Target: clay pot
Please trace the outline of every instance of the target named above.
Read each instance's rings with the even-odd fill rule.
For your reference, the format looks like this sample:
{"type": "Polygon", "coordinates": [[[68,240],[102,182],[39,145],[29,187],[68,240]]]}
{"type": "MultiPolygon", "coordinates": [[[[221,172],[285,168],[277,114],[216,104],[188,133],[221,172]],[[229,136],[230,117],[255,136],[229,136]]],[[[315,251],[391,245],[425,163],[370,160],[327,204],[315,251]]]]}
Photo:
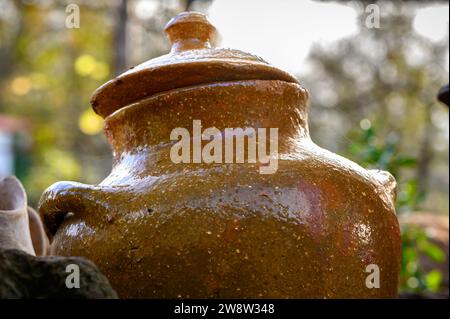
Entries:
{"type": "Polygon", "coordinates": [[[110,175],[98,185],[94,186],[71,182],[57,182],[43,193],[40,205],[40,213],[52,239],[52,253],[59,255],[81,255],[93,260],[108,278],[121,297],[180,298],[277,298],[396,297],[400,262],[400,235],[393,202],[395,181],[389,173],[366,170],[352,162],[317,146],[310,140],[307,122],[308,93],[293,76],[270,65],[258,57],[240,51],[210,47],[215,29],[202,14],[183,13],[171,20],[165,30],[174,46],[169,54],[144,63],[106,83],[95,92],[92,99],[94,110],[105,118],[105,132],[114,153],[114,164],[110,175]],[[215,127],[222,132],[227,128],[278,128],[278,170],[272,174],[260,174],[261,163],[174,163],[170,155],[174,141],[169,138],[174,128],[184,128],[192,132],[193,120],[200,120],[203,128],[215,127]],[[379,267],[380,288],[368,288],[366,283],[371,263],[379,267]]]}
{"type": "Polygon", "coordinates": [[[28,254],[41,256],[46,254],[48,247],[48,241],[41,221],[39,216],[32,208],[27,206],[27,199],[25,191],[19,180],[14,177],[0,178],[0,248],[5,249],[17,249],[27,252],[28,254]]]}

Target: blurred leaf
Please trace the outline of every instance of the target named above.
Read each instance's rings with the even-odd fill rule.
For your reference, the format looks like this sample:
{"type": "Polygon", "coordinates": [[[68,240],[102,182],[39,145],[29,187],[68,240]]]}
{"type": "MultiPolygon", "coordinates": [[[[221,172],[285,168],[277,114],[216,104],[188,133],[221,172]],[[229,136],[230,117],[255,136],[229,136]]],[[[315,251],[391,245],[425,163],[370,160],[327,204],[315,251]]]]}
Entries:
{"type": "Polygon", "coordinates": [[[434,261],[440,263],[441,263],[445,261],[445,254],[441,248],[436,245],[432,243],[427,239],[420,247],[421,250],[429,257],[434,261]]]}
{"type": "Polygon", "coordinates": [[[441,272],[437,270],[434,270],[430,272],[424,277],[426,278],[426,282],[427,288],[433,292],[438,292],[440,288],[442,280],[442,276],[443,277],[441,272]]]}
{"type": "Polygon", "coordinates": [[[395,165],[397,166],[408,167],[412,167],[416,165],[417,163],[416,159],[412,157],[404,156],[399,156],[394,162],[395,165]]]}

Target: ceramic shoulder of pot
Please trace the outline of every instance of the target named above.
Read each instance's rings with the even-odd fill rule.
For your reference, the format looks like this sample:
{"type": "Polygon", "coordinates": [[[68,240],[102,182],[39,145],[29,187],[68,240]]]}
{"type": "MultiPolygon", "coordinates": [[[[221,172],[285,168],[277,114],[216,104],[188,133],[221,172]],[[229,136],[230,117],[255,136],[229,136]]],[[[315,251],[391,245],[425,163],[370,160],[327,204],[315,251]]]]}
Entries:
{"type": "Polygon", "coordinates": [[[371,169],[367,171],[369,172],[369,174],[379,183],[381,184],[382,188],[382,189],[389,197],[392,201],[392,203],[394,203],[396,199],[396,191],[397,183],[393,175],[389,172],[377,169],[371,169]]]}

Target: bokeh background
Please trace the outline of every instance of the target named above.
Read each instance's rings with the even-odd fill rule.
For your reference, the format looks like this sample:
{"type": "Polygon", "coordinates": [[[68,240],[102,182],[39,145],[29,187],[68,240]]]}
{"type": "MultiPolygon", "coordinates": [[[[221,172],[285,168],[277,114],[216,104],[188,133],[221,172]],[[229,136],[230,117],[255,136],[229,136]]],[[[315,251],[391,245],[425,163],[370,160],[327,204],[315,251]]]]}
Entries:
{"type": "Polygon", "coordinates": [[[377,1],[248,0],[244,1],[216,0],[75,0],[71,1],[43,0],[0,0],[0,176],[17,175],[27,189],[30,204],[35,207],[43,190],[55,181],[72,180],[96,184],[108,174],[111,166],[111,152],[102,131],[103,121],[90,108],[89,99],[92,92],[104,82],[132,66],[156,56],[167,53],[170,45],[163,32],[164,24],[179,11],[192,10],[206,13],[221,33],[222,46],[239,49],[257,54],[273,64],[293,73],[311,93],[310,125],[312,137],[319,145],[350,158],[366,167],[385,169],[394,174],[398,182],[397,209],[402,228],[403,250],[401,287],[402,297],[448,297],[449,133],[448,108],[435,99],[439,88],[448,82],[449,54],[449,14],[448,1],[377,1]],[[67,28],[66,23],[69,14],[66,10],[72,3],[80,8],[80,28],[67,28]],[[367,21],[371,2],[376,4],[380,14],[380,28],[369,28],[367,21]]]}

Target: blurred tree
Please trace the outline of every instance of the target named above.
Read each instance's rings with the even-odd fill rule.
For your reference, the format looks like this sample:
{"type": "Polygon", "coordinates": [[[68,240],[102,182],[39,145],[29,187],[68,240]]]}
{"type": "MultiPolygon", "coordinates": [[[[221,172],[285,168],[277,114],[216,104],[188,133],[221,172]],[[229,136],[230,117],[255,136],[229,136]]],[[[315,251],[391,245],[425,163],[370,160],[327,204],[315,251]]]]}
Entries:
{"type": "Polygon", "coordinates": [[[127,69],[126,53],[127,45],[126,47],[127,39],[127,31],[128,9],[128,0],[119,0],[119,3],[117,7],[117,21],[115,25],[114,32],[115,47],[114,64],[114,70],[115,76],[123,72],[127,69]]]}
{"type": "Polygon", "coordinates": [[[395,140],[395,152],[406,158],[416,158],[416,165],[402,166],[389,165],[384,168],[392,171],[394,166],[399,169],[395,173],[398,180],[400,193],[411,187],[413,180],[417,196],[421,196],[425,193],[433,193],[433,198],[426,202],[415,201],[414,205],[402,208],[407,210],[426,209],[448,211],[448,176],[448,144],[448,120],[447,109],[436,101],[436,91],[449,80],[445,67],[449,41],[434,43],[414,32],[413,21],[417,5],[405,5],[401,2],[377,2],[381,12],[380,28],[368,28],[365,24],[367,16],[364,3],[352,2],[359,14],[359,33],[332,46],[324,48],[319,46],[313,48],[310,58],[312,72],[302,76],[303,83],[311,92],[312,100],[311,117],[311,132],[320,144],[349,156],[364,165],[383,166],[383,159],[366,162],[364,157],[354,152],[348,152],[346,145],[358,139],[353,129],[358,122],[368,135],[373,125],[377,124],[377,134],[360,141],[374,147],[386,156],[394,146],[392,141],[395,140]],[[434,185],[429,185],[430,174],[433,174],[434,185]],[[433,162],[434,171],[429,170],[433,162]]]}
{"type": "Polygon", "coordinates": [[[42,191],[51,184],[59,180],[77,180],[88,183],[97,183],[108,174],[111,167],[111,153],[102,132],[103,120],[92,111],[89,102],[90,96],[95,89],[113,76],[142,61],[166,53],[169,47],[163,31],[164,24],[179,11],[206,8],[210,0],[121,0],[77,1],[73,3],[63,0],[48,1],[44,0],[0,0],[0,112],[30,120],[32,127],[32,148],[27,147],[17,151],[16,172],[23,181],[29,195],[30,204],[36,205],[42,191]],[[66,9],[67,4],[77,4],[80,9],[80,28],[66,28],[65,21],[67,16],[66,9]]]}
{"type": "MultiPolygon", "coordinates": [[[[396,206],[399,213],[428,209],[439,210],[443,213],[448,212],[448,132],[437,124],[437,118],[448,122],[447,110],[436,102],[436,93],[439,87],[448,81],[448,74],[444,67],[449,42],[433,43],[413,32],[414,6],[405,7],[402,3],[379,3],[382,16],[379,30],[365,27],[365,3],[355,4],[360,14],[360,32],[355,36],[340,42],[331,48],[316,47],[311,54],[312,73],[305,77],[306,86],[312,91],[311,127],[313,135],[323,144],[351,158],[365,167],[387,170],[395,176],[399,184],[396,206]],[[440,194],[441,202],[435,201],[436,196],[426,206],[424,201],[427,194],[440,194]],[[429,185],[430,173],[434,173],[433,179],[436,183],[429,185]],[[447,135],[447,139],[439,141],[441,135],[447,135]],[[443,175],[437,168],[447,170],[443,175]],[[447,183],[447,189],[441,187],[447,183]]],[[[439,265],[445,261],[445,253],[433,243],[423,229],[402,225],[402,243],[401,292],[424,295],[442,292],[441,282],[444,275],[437,269],[425,269],[421,260],[424,255],[439,265]]]]}

